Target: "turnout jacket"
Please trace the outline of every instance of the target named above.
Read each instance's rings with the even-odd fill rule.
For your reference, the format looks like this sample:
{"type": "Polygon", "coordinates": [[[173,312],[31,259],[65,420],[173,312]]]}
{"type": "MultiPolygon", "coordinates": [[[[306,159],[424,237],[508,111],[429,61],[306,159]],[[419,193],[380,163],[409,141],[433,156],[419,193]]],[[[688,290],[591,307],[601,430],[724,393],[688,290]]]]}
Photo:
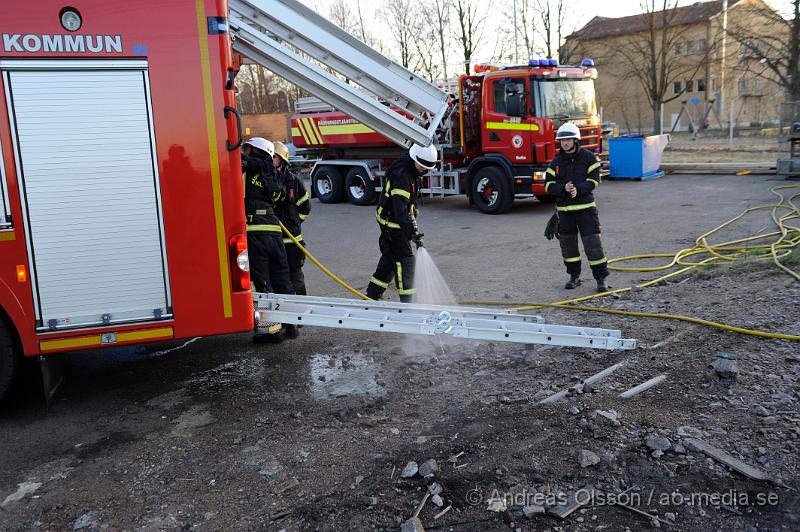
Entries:
{"type": "MultiPolygon", "coordinates": [[[[278,171],[279,178],[285,189],[285,200],[277,206],[276,211],[279,219],[296,239],[302,241],[301,226],[302,222],[307,218],[310,213],[310,195],[306,190],[302,180],[292,173],[286,164],[282,169],[278,171]]],[[[292,240],[285,236],[284,243],[291,244],[292,240]]]]}
{"type": "Polygon", "coordinates": [[[247,218],[248,231],[266,231],[280,234],[281,231],[275,209],[285,198],[285,190],[283,185],[279,180],[273,163],[270,158],[257,156],[243,157],[243,179],[245,199],[245,211],[247,218]]]}
{"type": "Polygon", "coordinates": [[[384,228],[402,231],[406,239],[411,239],[417,232],[417,226],[415,214],[419,190],[419,184],[420,174],[417,170],[414,161],[406,154],[391,165],[387,171],[383,190],[379,200],[376,215],[378,223],[384,228]]]}
{"type": "Polygon", "coordinates": [[[579,148],[576,152],[569,154],[561,150],[551,162],[546,172],[545,190],[556,199],[558,211],[576,211],[591,208],[596,206],[593,194],[593,190],[601,183],[599,173],[600,163],[592,152],[584,148],[579,148]],[[571,181],[577,190],[577,194],[573,199],[565,189],[565,185],[571,181]]]}

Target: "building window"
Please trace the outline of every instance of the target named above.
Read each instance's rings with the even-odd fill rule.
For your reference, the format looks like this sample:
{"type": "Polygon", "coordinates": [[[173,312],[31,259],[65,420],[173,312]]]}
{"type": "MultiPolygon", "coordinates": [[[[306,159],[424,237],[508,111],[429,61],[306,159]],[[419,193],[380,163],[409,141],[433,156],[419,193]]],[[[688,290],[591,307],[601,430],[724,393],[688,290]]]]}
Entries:
{"type": "Polygon", "coordinates": [[[753,94],[759,96],[762,94],[761,89],[761,79],[759,78],[755,78],[753,84],[753,94]]]}
{"type": "Polygon", "coordinates": [[[694,52],[694,45],[693,41],[687,41],[685,45],[685,55],[692,55],[694,52]]]}
{"type": "Polygon", "coordinates": [[[716,93],[718,90],[718,82],[716,78],[712,78],[712,92],[716,93]]]}
{"type": "Polygon", "coordinates": [[[706,39],[701,39],[697,41],[697,48],[698,52],[705,52],[707,49],[707,44],[706,39]]]}
{"type": "Polygon", "coordinates": [[[698,79],[697,82],[697,91],[700,92],[705,92],[706,88],[706,83],[705,79],[698,79]]]}
{"type": "Polygon", "coordinates": [[[685,92],[689,93],[693,92],[693,89],[694,85],[693,80],[687,80],[685,83],[685,92]]]}
{"type": "Polygon", "coordinates": [[[748,93],[748,80],[745,78],[741,78],[738,83],[738,90],[740,95],[747,95],[748,93]]]}
{"type": "Polygon", "coordinates": [[[683,54],[683,44],[680,42],[676,42],[674,45],[674,56],[679,56],[683,54]]]}
{"type": "Polygon", "coordinates": [[[675,95],[680,94],[682,89],[682,85],[680,81],[675,81],[677,82],[673,82],[673,95],[675,95]]]}

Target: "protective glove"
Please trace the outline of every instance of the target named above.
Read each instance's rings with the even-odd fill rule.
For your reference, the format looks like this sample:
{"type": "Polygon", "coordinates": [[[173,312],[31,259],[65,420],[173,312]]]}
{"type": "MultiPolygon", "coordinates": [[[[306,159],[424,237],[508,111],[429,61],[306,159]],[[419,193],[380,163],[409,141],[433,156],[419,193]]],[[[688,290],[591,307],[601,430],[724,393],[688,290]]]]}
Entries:
{"type": "Polygon", "coordinates": [[[418,249],[422,247],[424,247],[423,236],[424,238],[424,233],[415,233],[415,234],[412,238],[418,249]]]}
{"type": "Polygon", "coordinates": [[[546,239],[551,240],[557,235],[558,231],[558,217],[557,213],[554,213],[547,223],[544,235],[546,239]]]}

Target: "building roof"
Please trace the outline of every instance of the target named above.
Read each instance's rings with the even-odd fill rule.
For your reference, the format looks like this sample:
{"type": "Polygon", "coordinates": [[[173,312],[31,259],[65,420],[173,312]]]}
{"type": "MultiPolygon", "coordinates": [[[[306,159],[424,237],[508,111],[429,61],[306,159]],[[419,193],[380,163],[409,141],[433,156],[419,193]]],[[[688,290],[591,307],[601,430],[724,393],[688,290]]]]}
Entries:
{"type": "MultiPolygon", "coordinates": [[[[648,30],[650,26],[647,13],[618,18],[600,17],[595,17],[587,23],[584,27],[568,36],[567,39],[580,39],[587,40],[632,34],[648,30]]],[[[669,15],[668,25],[672,27],[702,22],[706,22],[709,18],[721,12],[722,6],[722,0],[713,0],[704,2],[697,2],[691,5],[679,7],[674,10],[674,14],[669,15]]],[[[661,17],[656,17],[657,29],[662,26],[661,17]]],[[[739,0],[731,0],[727,3],[729,8],[739,0]]]]}

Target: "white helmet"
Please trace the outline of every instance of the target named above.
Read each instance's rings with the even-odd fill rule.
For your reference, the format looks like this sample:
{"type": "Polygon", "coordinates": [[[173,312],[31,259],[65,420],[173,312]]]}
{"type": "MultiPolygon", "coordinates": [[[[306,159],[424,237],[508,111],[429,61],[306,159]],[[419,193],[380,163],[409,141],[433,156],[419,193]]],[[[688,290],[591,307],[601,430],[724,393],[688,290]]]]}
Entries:
{"type": "Polygon", "coordinates": [[[266,153],[271,157],[273,157],[275,153],[274,145],[272,142],[261,137],[252,137],[243,144],[249,145],[262,151],[266,153]]]}
{"type": "Polygon", "coordinates": [[[580,131],[576,125],[570,122],[566,122],[558,128],[556,135],[556,140],[560,140],[573,138],[580,141],[581,137],[580,131]]]}
{"type": "Polygon", "coordinates": [[[409,154],[412,160],[429,170],[434,168],[436,166],[437,158],[437,150],[433,144],[424,147],[416,143],[411,146],[409,150],[409,154]]]}

